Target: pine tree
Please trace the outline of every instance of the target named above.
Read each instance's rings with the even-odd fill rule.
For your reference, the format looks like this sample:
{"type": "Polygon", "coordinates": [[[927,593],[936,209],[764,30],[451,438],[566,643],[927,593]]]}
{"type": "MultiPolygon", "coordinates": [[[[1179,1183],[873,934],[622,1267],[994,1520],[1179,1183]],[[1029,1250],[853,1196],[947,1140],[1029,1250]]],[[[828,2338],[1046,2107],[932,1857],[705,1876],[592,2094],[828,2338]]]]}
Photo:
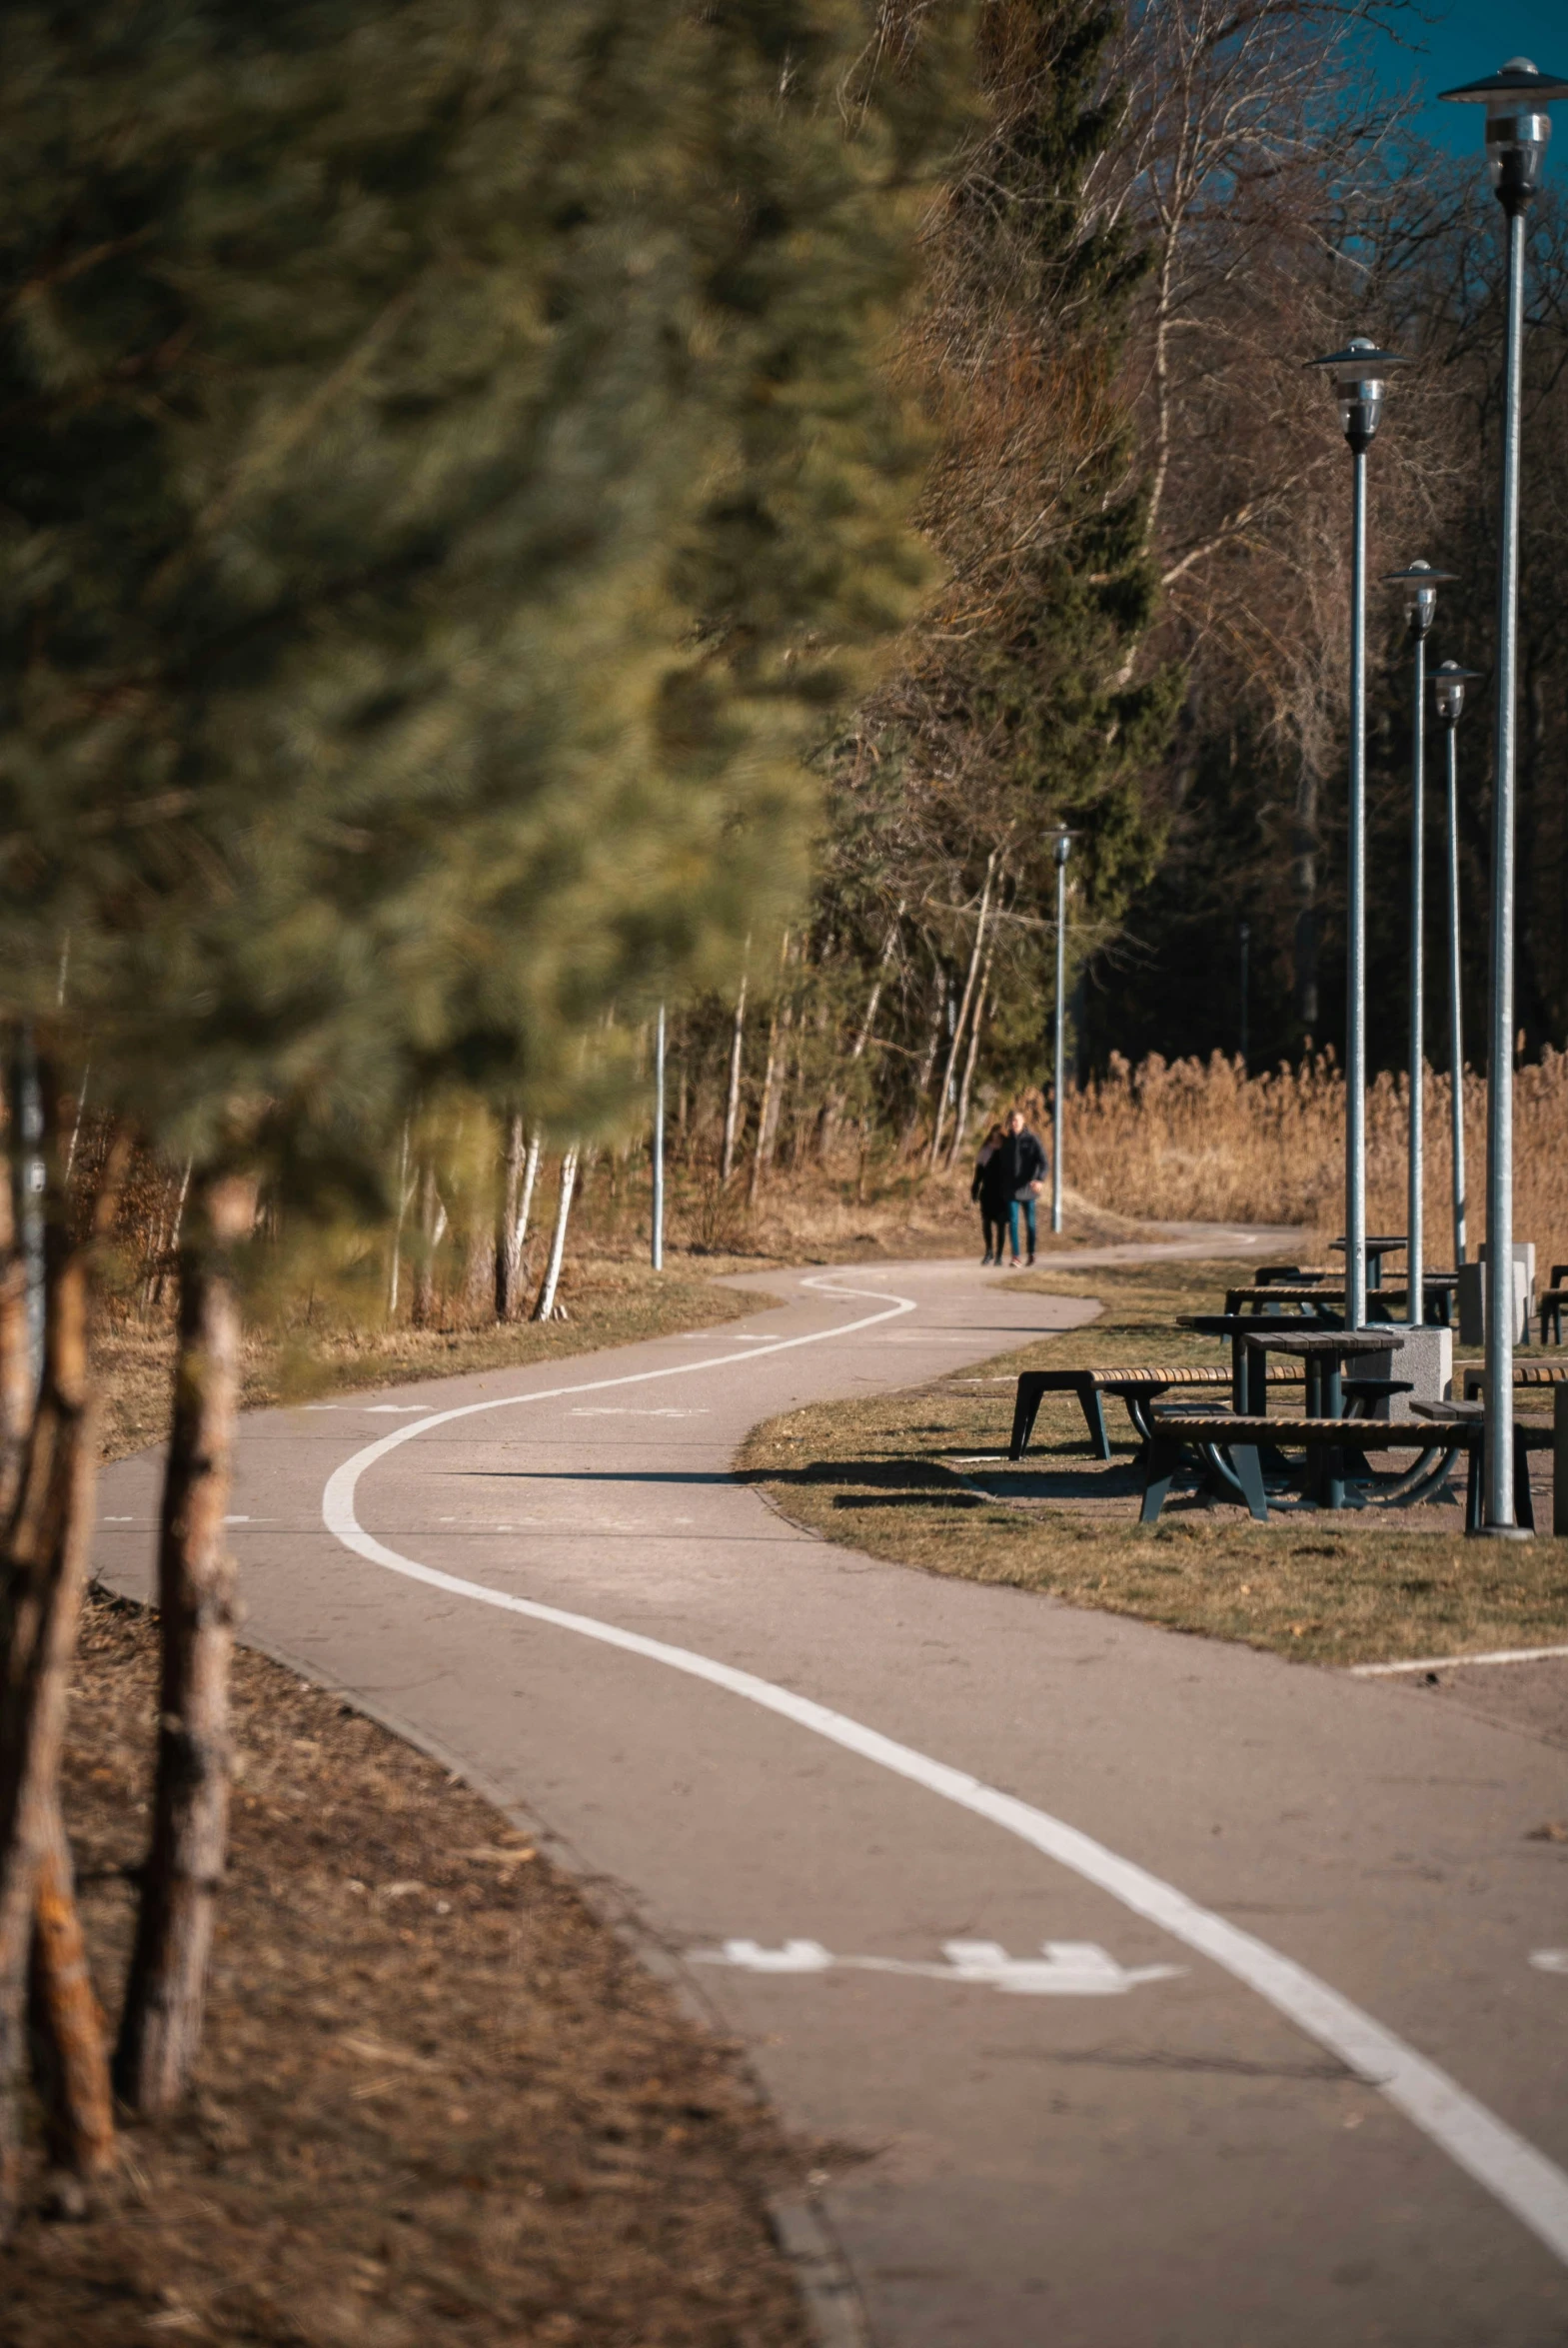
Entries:
{"type": "MultiPolygon", "coordinates": [[[[99,1100],[194,1168],[181,1300],[182,1350],[159,1591],[167,1631],[155,1837],[119,2082],[142,2109],[171,2100],[195,2052],[227,1767],[223,1711],[224,1563],[213,1511],[226,1472],[240,1233],[224,1203],[258,1179],[294,1212],[366,1207],[414,1102],[453,1082],[582,1132],[627,1097],[626,1056],[599,1029],[605,1010],[726,972],[744,935],[799,889],[817,794],[799,755],[870,644],[905,612],[923,562],[906,522],[917,445],[878,375],[879,345],[911,271],[911,194],[943,129],[948,50],[920,40],[877,77],[857,67],[864,25],[846,0],[770,0],[700,12],[667,0],[285,0],[261,16],[238,0],[44,1],[0,20],[0,274],[7,296],[0,379],[0,1005],[41,1023],[56,1055],[91,1049],[99,1100]]],[[[0,1801],[0,1891],[24,1919],[43,1854],[0,1801]]],[[[12,2123],[19,2034],[15,1970],[0,1979],[0,2135],[12,2123]]]]}

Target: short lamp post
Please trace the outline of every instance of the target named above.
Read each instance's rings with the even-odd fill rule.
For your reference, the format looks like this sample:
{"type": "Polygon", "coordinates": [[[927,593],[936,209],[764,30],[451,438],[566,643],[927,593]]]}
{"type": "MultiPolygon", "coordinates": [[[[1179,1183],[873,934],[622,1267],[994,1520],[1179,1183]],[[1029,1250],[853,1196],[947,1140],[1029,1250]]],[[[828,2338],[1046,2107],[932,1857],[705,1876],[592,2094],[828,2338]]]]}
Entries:
{"type": "Polygon", "coordinates": [[[1467,1261],[1462,985],[1458,819],[1457,730],[1464,705],[1466,684],[1478,681],[1478,673],[1449,660],[1440,664],[1432,679],[1436,711],[1446,736],[1446,910],[1449,1018],[1452,1224],[1454,1260],[1457,1267],[1467,1261]]]}
{"type": "Polygon", "coordinates": [[[1515,797],[1521,397],[1524,318],[1525,216],[1540,183],[1551,127],[1546,104],[1568,96],[1568,81],[1543,74],[1526,58],[1514,58],[1494,76],[1442,93],[1450,101],[1484,103],[1486,156],[1491,183],[1507,217],[1507,317],[1500,533],[1492,857],[1492,909],[1488,1039],[1488,1101],[1485,1310],[1485,1464],[1481,1532],[1496,1537],[1529,1537],[1516,1523],[1513,1493],[1513,1369],[1514,1325],[1512,1083],[1515,927],[1515,797]]]}
{"type": "Polygon", "coordinates": [[[1347,888],[1346,1111],[1346,1328],[1356,1330],[1365,1326],[1367,1277],[1366,1149],[1366,546],[1367,524],[1366,457],[1381,414],[1388,369],[1408,362],[1357,336],[1344,349],[1307,364],[1330,369],[1342,426],[1353,459],[1352,580],[1350,627],[1350,720],[1347,888]]]}
{"type": "Polygon", "coordinates": [[[1425,707],[1425,645],[1436,611],[1439,585],[1453,583],[1455,576],[1417,559],[1403,571],[1385,575],[1385,583],[1405,587],[1407,622],[1413,650],[1411,887],[1410,892],[1410,997],[1407,1230],[1407,1321],[1418,1325],[1424,1318],[1424,958],[1425,802],[1424,779],[1425,707]]]}

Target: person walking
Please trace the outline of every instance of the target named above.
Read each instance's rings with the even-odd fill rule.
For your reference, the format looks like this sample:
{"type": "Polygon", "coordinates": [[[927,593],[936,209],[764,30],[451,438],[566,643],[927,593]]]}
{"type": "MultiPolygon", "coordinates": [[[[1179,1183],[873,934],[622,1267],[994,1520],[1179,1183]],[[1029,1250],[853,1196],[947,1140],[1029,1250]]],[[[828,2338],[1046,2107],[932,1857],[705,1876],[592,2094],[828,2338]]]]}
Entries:
{"type": "Polygon", "coordinates": [[[1000,1159],[1004,1137],[1002,1126],[998,1124],[991,1127],[978,1154],[971,1182],[971,1199],[979,1205],[985,1249],[982,1262],[999,1266],[1003,1258],[1003,1235],[1007,1214],[1007,1195],[1002,1185],[1003,1174],[1000,1159]]]}
{"type": "Polygon", "coordinates": [[[1036,1245],[1036,1202],[1048,1170],[1048,1160],[1040,1140],[1028,1126],[1022,1109],[1014,1109],[1008,1116],[1006,1133],[993,1163],[998,1167],[1001,1192],[1006,1201],[1012,1269],[1020,1265],[1020,1209],[1027,1233],[1027,1265],[1034,1265],[1036,1245]]]}

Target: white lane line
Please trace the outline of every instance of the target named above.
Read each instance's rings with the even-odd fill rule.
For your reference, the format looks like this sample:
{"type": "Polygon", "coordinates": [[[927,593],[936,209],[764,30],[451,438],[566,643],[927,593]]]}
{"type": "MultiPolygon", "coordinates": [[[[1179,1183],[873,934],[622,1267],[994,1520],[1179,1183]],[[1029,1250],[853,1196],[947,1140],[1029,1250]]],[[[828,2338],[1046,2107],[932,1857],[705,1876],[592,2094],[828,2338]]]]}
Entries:
{"type": "Polygon", "coordinates": [[[1552,1645],[1540,1647],[1420,1658],[1414,1660],[1366,1664],[1348,1667],[1348,1675],[1361,1676],[1395,1675],[1407,1672],[1435,1670],[1472,1665],[1499,1665],[1568,1657],[1568,1645],[1552,1645]]]}
{"type": "MultiPolygon", "coordinates": [[[[742,1697],[991,1822],[1092,1883],[1230,1973],[1374,2087],[1516,2217],[1563,2263],[1568,2265],[1568,2175],[1437,2066],[1305,1968],[1062,1820],[812,1699],[705,1655],[608,1622],[517,1596],[420,1563],[388,1548],[360,1525],[354,1505],[362,1473],[391,1451],[438,1424],[494,1408],[720,1367],[757,1357],[749,1352],[462,1406],[394,1431],[351,1456],[330,1476],[323,1494],[323,1523],[354,1554],[407,1578],[662,1664],[742,1697]]],[[[846,1334],[915,1307],[914,1299],[896,1299],[890,1311],[804,1337],[777,1340],[775,1351],[846,1334]]],[[[822,1292],[863,1296],[878,1292],[807,1280],[822,1292]]]]}

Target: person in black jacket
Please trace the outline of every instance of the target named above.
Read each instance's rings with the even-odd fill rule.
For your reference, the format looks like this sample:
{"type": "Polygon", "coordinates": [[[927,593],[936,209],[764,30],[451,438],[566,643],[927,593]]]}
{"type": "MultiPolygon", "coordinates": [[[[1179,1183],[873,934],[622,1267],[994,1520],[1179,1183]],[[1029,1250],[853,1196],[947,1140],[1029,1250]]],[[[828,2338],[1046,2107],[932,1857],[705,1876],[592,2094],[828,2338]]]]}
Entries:
{"type": "Polygon", "coordinates": [[[1002,1186],[1003,1169],[999,1159],[1004,1138],[1001,1125],[993,1125],[986,1137],[977,1158],[971,1182],[971,1197],[980,1207],[985,1250],[982,1263],[1001,1265],[1003,1249],[1003,1232],[1007,1217],[1007,1195],[1002,1186]]]}
{"type": "Polygon", "coordinates": [[[1020,1264],[1020,1208],[1026,1225],[1028,1265],[1034,1265],[1036,1242],[1036,1200],[1048,1168],[1047,1156],[1037,1136],[1028,1127],[1023,1112],[1016,1109],[1009,1114],[1006,1134],[992,1164],[997,1170],[999,1186],[1007,1203],[1012,1268],[1020,1264]]]}

